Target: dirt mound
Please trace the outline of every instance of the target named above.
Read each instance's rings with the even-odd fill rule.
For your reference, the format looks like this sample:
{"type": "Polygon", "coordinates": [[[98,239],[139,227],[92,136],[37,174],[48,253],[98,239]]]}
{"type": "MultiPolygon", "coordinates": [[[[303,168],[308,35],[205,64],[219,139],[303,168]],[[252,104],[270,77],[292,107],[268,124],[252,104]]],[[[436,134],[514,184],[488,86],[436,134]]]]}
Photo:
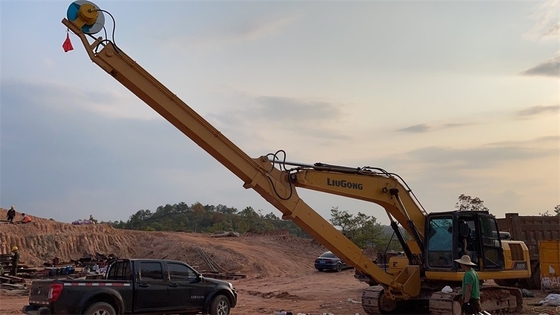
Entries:
{"type": "MultiPolygon", "coordinates": [[[[39,266],[46,262],[50,262],[57,256],[61,262],[69,262],[94,253],[113,254],[121,258],[143,258],[172,259],[184,261],[202,271],[210,271],[209,267],[203,256],[207,257],[224,271],[238,273],[251,274],[257,277],[278,276],[285,275],[292,268],[297,268],[303,264],[308,265],[325,249],[314,241],[285,234],[259,236],[255,235],[244,235],[240,237],[222,238],[213,238],[210,234],[171,232],[118,230],[106,224],[84,225],[74,225],[32,216],[33,222],[26,224],[0,224],[0,253],[9,253],[12,246],[20,247],[21,261],[31,266],[39,266]]],[[[0,218],[6,218],[6,209],[0,209],[0,218]]]]}

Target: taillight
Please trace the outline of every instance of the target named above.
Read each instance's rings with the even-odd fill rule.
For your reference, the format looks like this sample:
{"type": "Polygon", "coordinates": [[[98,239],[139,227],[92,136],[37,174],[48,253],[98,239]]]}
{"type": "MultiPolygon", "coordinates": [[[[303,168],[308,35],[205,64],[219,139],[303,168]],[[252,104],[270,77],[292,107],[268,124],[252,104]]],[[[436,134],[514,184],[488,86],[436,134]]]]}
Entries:
{"type": "Polygon", "coordinates": [[[48,296],[49,302],[55,302],[59,297],[63,289],[63,284],[59,283],[52,283],[50,289],[48,296]]]}

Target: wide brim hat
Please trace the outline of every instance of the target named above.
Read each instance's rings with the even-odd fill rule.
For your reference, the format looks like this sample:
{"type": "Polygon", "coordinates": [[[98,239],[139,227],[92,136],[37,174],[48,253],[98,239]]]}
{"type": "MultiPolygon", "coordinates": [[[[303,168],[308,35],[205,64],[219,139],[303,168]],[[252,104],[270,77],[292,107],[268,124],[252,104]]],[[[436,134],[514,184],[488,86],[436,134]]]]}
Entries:
{"type": "Polygon", "coordinates": [[[462,259],[458,259],[454,260],[455,262],[466,265],[472,266],[476,266],[476,264],[475,264],[471,261],[470,256],[466,255],[464,255],[460,258],[462,259]]]}

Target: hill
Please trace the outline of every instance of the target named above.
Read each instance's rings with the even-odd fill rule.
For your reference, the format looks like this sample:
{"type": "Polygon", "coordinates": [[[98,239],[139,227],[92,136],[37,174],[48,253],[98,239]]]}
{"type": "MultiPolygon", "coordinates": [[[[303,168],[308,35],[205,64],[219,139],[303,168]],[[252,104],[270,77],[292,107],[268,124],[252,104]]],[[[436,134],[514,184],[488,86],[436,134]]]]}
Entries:
{"type": "MultiPolygon", "coordinates": [[[[352,270],[335,273],[318,272],[313,265],[313,260],[326,249],[313,240],[298,237],[287,234],[247,235],[236,237],[212,238],[209,234],[174,232],[120,230],[104,224],[90,225],[74,225],[32,216],[34,222],[27,224],[0,224],[0,252],[9,253],[11,246],[16,245],[20,248],[20,259],[30,266],[39,266],[57,257],[62,261],[68,261],[96,253],[113,254],[121,258],[162,258],[175,259],[187,262],[200,271],[209,269],[199,253],[201,250],[225,271],[243,274],[247,277],[231,281],[238,291],[238,304],[231,314],[274,314],[281,310],[289,310],[293,312],[315,313],[354,314],[359,313],[362,309],[359,303],[364,285],[354,279],[352,270]]],[[[27,296],[13,296],[7,291],[0,290],[0,314],[22,314],[21,309],[27,302],[27,296]]],[[[0,218],[5,219],[6,209],[0,209],[0,218]]]]}
{"type": "MultiPolygon", "coordinates": [[[[14,245],[20,248],[21,260],[30,266],[39,266],[46,262],[50,262],[57,256],[61,262],[69,262],[94,253],[113,254],[121,258],[145,258],[174,259],[184,261],[201,270],[209,269],[201,254],[201,250],[225,271],[248,274],[261,273],[266,274],[275,272],[276,267],[272,266],[265,267],[264,259],[283,263],[287,266],[310,262],[325,249],[313,240],[300,238],[289,234],[243,235],[241,237],[213,238],[208,234],[194,233],[123,230],[113,228],[106,224],[84,225],[74,225],[32,216],[33,222],[26,224],[0,224],[0,252],[6,254],[14,245]]],[[[5,218],[7,209],[0,209],[0,218],[5,218]]]]}

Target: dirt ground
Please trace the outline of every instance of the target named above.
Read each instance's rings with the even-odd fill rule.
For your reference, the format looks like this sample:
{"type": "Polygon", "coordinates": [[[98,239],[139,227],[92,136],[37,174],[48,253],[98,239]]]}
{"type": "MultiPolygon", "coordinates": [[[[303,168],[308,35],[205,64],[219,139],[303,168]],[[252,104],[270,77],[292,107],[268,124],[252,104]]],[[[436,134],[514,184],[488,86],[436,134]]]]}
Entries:
{"type": "MultiPolygon", "coordinates": [[[[20,248],[21,260],[27,265],[39,267],[56,257],[65,262],[96,253],[114,254],[121,258],[162,258],[183,260],[202,272],[208,267],[200,256],[200,249],[217,265],[226,271],[246,275],[245,279],[231,280],[238,293],[238,304],[232,311],[232,315],[263,314],[275,314],[283,310],[294,313],[347,315],[365,314],[361,306],[361,294],[367,285],[354,280],[353,269],[336,272],[320,272],[314,269],[313,260],[326,249],[312,240],[294,237],[281,232],[269,235],[244,235],[240,237],[214,238],[210,235],[178,232],[149,232],[116,230],[106,225],[88,226],[78,226],[35,217],[33,223],[24,225],[0,224],[0,253],[7,253],[14,244],[20,248]]],[[[21,308],[28,303],[27,291],[0,290],[0,314],[21,314],[21,308]]],[[[553,307],[541,307],[535,308],[534,304],[543,299],[547,293],[534,292],[538,296],[525,299],[525,311],[521,314],[536,314],[553,311],[553,307]]],[[[5,210],[0,209],[0,218],[5,217],[5,210]]]]}
{"type": "MultiPolygon", "coordinates": [[[[350,314],[363,313],[360,302],[363,286],[352,278],[353,270],[347,270],[340,273],[329,273],[301,274],[297,273],[278,275],[272,278],[250,279],[231,281],[238,292],[238,304],[232,311],[232,315],[253,314],[275,314],[282,310],[291,311],[294,315],[298,313],[317,314],[329,313],[336,314],[350,314]]],[[[0,298],[0,314],[21,314],[22,307],[27,304],[28,300],[26,293],[9,292],[3,289],[0,298]]]]}
{"type": "MultiPolygon", "coordinates": [[[[232,311],[232,315],[267,314],[276,314],[282,310],[290,311],[295,315],[299,313],[310,314],[322,314],[345,315],[365,314],[360,304],[362,289],[366,286],[358,283],[352,278],[353,270],[347,270],[340,273],[295,273],[274,277],[273,281],[264,278],[258,279],[245,279],[232,282],[238,291],[239,304],[232,311]]],[[[28,301],[27,292],[0,290],[0,314],[22,314],[21,309],[28,301]]],[[[554,307],[534,305],[547,295],[546,293],[536,292],[536,298],[524,298],[524,311],[518,314],[538,314],[557,315],[554,307]]]]}

